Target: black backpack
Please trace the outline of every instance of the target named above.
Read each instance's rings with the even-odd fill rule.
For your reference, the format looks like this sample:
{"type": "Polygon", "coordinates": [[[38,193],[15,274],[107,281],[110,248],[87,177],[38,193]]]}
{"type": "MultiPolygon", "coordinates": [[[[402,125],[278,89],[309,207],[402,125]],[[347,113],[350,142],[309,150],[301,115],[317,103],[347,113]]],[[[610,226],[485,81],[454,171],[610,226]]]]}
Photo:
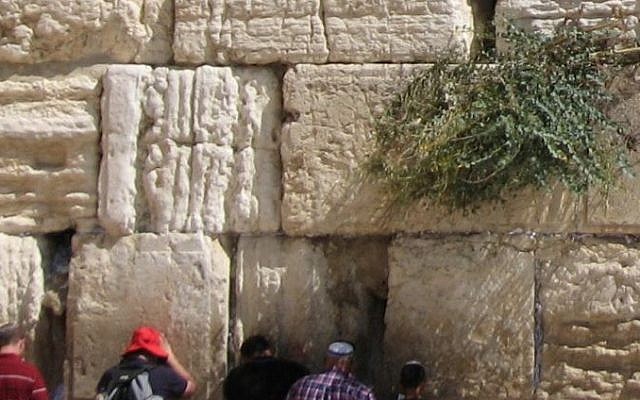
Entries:
{"type": "Polygon", "coordinates": [[[153,394],[149,380],[149,371],[153,368],[149,366],[135,369],[127,368],[118,368],[115,373],[112,379],[109,383],[104,393],[103,400],[162,400],[162,397],[153,394]]]}

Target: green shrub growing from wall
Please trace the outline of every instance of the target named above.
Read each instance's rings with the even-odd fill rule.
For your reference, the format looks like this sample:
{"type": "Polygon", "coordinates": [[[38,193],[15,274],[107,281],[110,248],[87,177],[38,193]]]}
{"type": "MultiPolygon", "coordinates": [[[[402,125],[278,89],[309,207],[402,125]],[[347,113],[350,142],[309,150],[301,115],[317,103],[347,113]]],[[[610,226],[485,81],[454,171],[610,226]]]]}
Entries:
{"type": "Polygon", "coordinates": [[[605,111],[614,99],[607,89],[608,83],[619,67],[620,50],[612,50],[617,35],[606,29],[584,30],[566,25],[553,36],[524,32],[511,27],[502,37],[509,50],[482,64],[472,61],[451,65],[445,58],[418,74],[392,102],[375,126],[375,147],[367,163],[368,173],[386,182],[399,201],[429,199],[453,209],[474,210],[483,202],[501,200],[527,186],[544,189],[558,180],[574,193],[581,194],[590,188],[598,188],[606,194],[620,172],[628,169],[629,148],[623,126],[612,120],[605,111]]]}

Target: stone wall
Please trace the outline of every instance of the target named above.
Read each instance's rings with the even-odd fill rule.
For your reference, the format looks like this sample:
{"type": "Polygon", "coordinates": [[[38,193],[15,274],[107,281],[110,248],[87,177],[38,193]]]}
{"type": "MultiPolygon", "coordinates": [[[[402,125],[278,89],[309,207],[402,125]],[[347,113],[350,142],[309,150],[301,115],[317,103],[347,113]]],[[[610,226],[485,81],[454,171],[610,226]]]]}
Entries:
{"type": "MultiPolygon", "coordinates": [[[[151,0],[33,1],[13,0],[0,4],[0,319],[22,321],[35,341],[30,355],[41,365],[51,389],[65,382],[69,399],[90,399],[101,371],[117,361],[134,326],[151,323],[165,331],[177,354],[199,382],[198,400],[221,399],[220,386],[227,370],[236,363],[239,345],[246,336],[260,332],[272,336],[280,354],[320,371],[326,344],[339,337],[356,342],[357,375],[385,398],[394,388],[400,366],[409,359],[419,359],[431,368],[430,396],[441,399],[631,399],[640,396],[640,312],[636,306],[640,224],[637,177],[628,177],[606,202],[594,194],[579,199],[557,186],[543,192],[524,191],[503,204],[487,204],[473,215],[453,214],[425,202],[398,209],[380,184],[365,178],[361,168],[372,145],[373,122],[408,79],[444,54],[455,50],[462,60],[479,44],[472,31],[485,30],[493,12],[499,34],[505,18],[527,29],[548,31],[571,15],[593,25],[612,13],[625,15],[623,30],[635,36],[640,8],[636,1],[434,0],[395,1],[313,0],[151,0]]],[[[640,128],[638,75],[630,70],[614,85],[625,99],[613,112],[633,129],[640,128]]]]}

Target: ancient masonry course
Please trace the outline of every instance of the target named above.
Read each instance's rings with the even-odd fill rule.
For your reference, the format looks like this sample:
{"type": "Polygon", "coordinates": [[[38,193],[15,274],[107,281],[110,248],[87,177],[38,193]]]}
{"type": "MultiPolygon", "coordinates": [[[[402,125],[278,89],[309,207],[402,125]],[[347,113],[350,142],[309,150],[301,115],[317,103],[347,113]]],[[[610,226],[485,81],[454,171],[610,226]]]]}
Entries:
{"type": "MultiPolygon", "coordinates": [[[[590,25],[614,13],[623,15],[631,33],[639,29],[640,1],[620,0],[9,0],[0,3],[0,322],[16,320],[28,327],[34,342],[29,355],[42,369],[51,390],[64,383],[70,400],[92,399],[100,372],[117,361],[132,329],[143,322],[162,328],[200,385],[196,400],[221,400],[221,381],[237,360],[238,346],[246,336],[260,332],[274,337],[280,354],[320,370],[326,344],[340,337],[356,342],[357,374],[383,398],[391,392],[401,364],[418,358],[433,370],[429,392],[436,399],[631,399],[640,397],[640,177],[630,177],[605,202],[594,194],[578,198],[559,187],[542,193],[524,192],[504,204],[488,204],[472,215],[452,214],[426,202],[396,209],[382,185],[364,177],[361,169],[372,146],[373,123],[400,88],[420,70],[451,50],[467,58],[479,41],[474,32],[487,29],[492,21],[507,20],[527,29],[550,31],[568,15],[577,15],[590,25]]],[[[617,111],[625,114],[632,129],[640,129],[640,75],[625,75],[625,99],[617,111]]]]}

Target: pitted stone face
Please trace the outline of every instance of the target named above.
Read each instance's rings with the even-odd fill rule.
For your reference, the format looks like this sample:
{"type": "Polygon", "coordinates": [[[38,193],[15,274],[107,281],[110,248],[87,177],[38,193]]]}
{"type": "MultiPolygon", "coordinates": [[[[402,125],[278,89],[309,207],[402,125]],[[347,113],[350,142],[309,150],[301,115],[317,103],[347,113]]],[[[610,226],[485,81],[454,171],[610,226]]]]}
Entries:
{"type": "Polygon", "coordinates": [[[135,231],[168,232],[273,232],[279,229],[280,169],[278,148],[280,121],[280,96],[278,79],[270,70],[251,68],[200,67],[195,70],[152,69],[144,66],[113,66],[106,72],[102,99],[103,127],[102,145],[103,153],[100,176],[101,199],[99,207],[100,223],[113,235],[131,234],[135,231]]]}
{"type": "Polygon", "coordinates": [[[165,63],[171,58],[172,14],[172,0],[131,0],[127,1],[93,0],[74,1],[70,0],[11,0],[0,3],[0,24],[3,30],[3,41],[0,45],[0,63],[31,64],[49,62],[83,61],[89,59],[112,62],[165,63]]]}

